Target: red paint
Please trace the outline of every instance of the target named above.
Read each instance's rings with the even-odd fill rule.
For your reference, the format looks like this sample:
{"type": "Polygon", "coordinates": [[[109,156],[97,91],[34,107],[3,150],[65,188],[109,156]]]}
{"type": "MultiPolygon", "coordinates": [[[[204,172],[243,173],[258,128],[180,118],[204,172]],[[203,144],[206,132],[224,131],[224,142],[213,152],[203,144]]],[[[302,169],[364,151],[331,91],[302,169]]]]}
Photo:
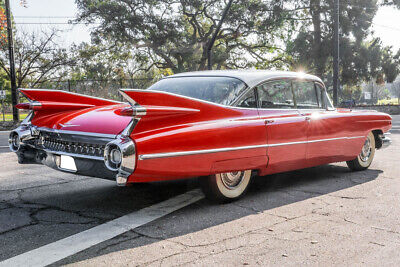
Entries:
{"type": "Polygon", "coordinates": [[[18,104],[17,103],[16,108],[21,109],[32,110],[36,111],[43,110],[47,111],[68,110],[75,110],[88,108],[93,107],[96,105],[88,104],[71,103],[63,102],[42,101],[38,103],[40,104],[38,105],[34,105],[31,103],[24,103],[18,104]]]}
{"type": "MultiPolygon", "coordinates": [[[[195,113],[200,111],[196,109],[182,108],[176,107],[154,106],[146,106],[146,112],[145,116],[148,117],[168,116],[185,115],[195,113]]],[[[122,116],[127,116],[131,117],[135,116],[139,117],[143,117],[143,115],[135,113],[137,112],[134,107],[125,107],[120,109],[115,110],[115,114],[122,116]]]]}
{"type": "MultiPolygon", "coordinates": [[[[129,178],[129,182],[146,182],[162,180],[185,178],[216,173],[251,169],[258,170],[261,175],[298,169],[339,161],[354,159],[359,154],[365,138],[351,139],[341,139],[322,142],[303,143],[281,146],[272,146],[278,144],[360,136],[365,137],[371,130],[380,130],[386,133],[391,127],[391,117],[387,114],[371,111],[353,111],[340,109],[335,111],[317,110],[263,110],[227,107],[160,92],[144,91],[123,91],[147,111],[146,115],[142,116],[131,135],[136,145],[136,155],[203,150],[236,147],[266,145],[270,146],[242,150],[164,158],[141,160],[137,159],[136,170],[129,178]]],[[[67,103],[94,106],[75,110],[66,110],[68,105],[61,110],[37,110],[31,124],[43,127],[63,129],[60,124],[76,125],[67,128],[68,130],[111,134],[119,134],[129,123],[134,112],[129,105],[61,92],[47,92],[43,90],[21,90],[26,96],[42,103],[47,101],[60,103],[54,106],[60,107],[67,103]]]]}

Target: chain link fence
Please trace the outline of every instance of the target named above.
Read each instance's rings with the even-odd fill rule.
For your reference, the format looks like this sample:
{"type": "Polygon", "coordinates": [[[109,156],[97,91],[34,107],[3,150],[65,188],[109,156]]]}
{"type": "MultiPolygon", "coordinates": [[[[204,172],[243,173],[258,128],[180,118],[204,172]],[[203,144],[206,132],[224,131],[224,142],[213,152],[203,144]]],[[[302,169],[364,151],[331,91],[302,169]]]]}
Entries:
{"type": "MultiPolygon", "coordinates": [[[[123,98],[119,92],[119,89],[143,89],[147,88],[155,82],[158,81],[154,78],[143,78],[141,79],[129,79],[107,80],[73,80],[51,81],[46,82],[33,87],[29,87],[27,88],[42,89],[49,89],[62,90],[97,97],[120,101],[124,101],[123,98]]],[[[1,104],[0,116],[0,121],[7,121],[12,120],[12,109],[10,92],[7,92],[7,96],[1,104]]],[[[26,102],[26,101],[21,94],[19,102],[26,102]]]]}
{"type": "Polygon", "coordinates": [[[72,80],[58,81],[47,83],[45,89],[53,89],[62,90],[103,98],[115,100],[122,100],[121,96],[117,90],[125,88],[134,89],[144,89],[152,85],[155,81],[154,79],[146,78],[144,79],[132,79],[110,80],[72,80]]]}

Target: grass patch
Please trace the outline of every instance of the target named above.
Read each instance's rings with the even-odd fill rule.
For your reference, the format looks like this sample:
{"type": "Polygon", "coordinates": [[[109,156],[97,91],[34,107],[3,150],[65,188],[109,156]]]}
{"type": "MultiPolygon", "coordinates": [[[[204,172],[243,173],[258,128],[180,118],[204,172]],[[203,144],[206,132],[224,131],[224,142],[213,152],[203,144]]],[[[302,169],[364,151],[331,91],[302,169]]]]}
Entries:
{"type": "Polygon", "coordinates": [[[398,98],[393,98],[391,99],[386,99],[378,100],[378,105],[396,105],[400,103],[398,98]]]}
{"type": "MultiPolygon", "coordinates": [[[[12,121],[13,119],[13,117],[12,113],[5,113],[5,121],[12,121]]],[[[20,120],[22,120],[26,118],[28,114],[24,113],[23,113],[21,114],[20,115],[20,120]]],[[[0,121],[4,121],[3,116],[3,115],[0,111],[0,121]]]]}

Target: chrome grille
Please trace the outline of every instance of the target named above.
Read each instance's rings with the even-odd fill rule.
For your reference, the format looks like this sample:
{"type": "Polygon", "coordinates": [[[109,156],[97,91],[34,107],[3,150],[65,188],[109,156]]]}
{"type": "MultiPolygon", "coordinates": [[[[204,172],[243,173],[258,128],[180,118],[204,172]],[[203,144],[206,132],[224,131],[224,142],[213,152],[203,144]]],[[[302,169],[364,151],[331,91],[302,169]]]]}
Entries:
{"type": "Polygon", "coordinates": [[[99,160],[104,160],[104,151],[107,143],[116,139],[111,135],[99,134],[95,133],[77,132],[48,129],[39,128],[37,132],[34,147],[45,150],[47,152],[58,154],[62,154],[77,157],[99,160]]]}
{"type": "Polygon", "coordinates": [[[44,149],[49,150],[55,152],[63,152],[67,153],[84,155],[91,156],[103,157],[104,153],[105,145],[76,142],[66,141],[56,139],[48,138],[43,138],[42,145],[44,149]]]}

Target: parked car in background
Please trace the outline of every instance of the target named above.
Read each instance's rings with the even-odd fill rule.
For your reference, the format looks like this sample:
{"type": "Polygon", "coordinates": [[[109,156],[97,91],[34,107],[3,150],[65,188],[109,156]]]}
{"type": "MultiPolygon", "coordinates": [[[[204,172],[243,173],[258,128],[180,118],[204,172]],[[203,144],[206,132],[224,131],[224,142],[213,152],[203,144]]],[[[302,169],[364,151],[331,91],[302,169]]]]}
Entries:
{"type": "Polygon", "coordinates": [[[183,73],[166,77],[145,90],[124,89],[120,91],[127,103],[119,102],[55,90],[19,89],[30,102],[19,104],[18,108],[31,110],[30,114],[17,129],[11,132],[9,142],[11,150],[17,153],[20,163],[41,163],[58,170],[77,174],[116,180],[118,185],[123,186],[127,184],[199,177],[205,195],[219,201],[230,201],[241,197],[245,192],[254,174],[261,176],[335,162],[346,161],[350,169],[358,171],[369,167],[374,157],[375,150],[391,144],[386,134],[391,127],[391,117],[385,113],[334,108],[322,81],[315,76],[291,72],[228,70],[224,71],[204,71],[183,73]]]}
{"type": "Polygon", "coordinates": [[[353,99],[347,99],[349,100],[344,100],[340,103],[340,107],[345,108],[351,108],[355,106],[356,105],[356,101],[353,99]]]}

